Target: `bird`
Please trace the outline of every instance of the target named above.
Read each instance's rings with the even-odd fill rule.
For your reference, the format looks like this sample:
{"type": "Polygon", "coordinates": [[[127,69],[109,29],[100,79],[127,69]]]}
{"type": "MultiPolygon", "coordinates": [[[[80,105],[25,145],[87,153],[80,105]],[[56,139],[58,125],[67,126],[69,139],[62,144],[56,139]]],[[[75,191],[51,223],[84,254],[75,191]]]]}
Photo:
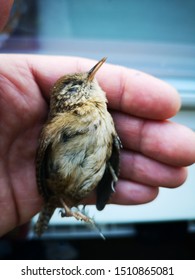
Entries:
{"type": "Polygon", "coordinates": [[[50,95],[50,106],[47,120],[41,131],[38,144],[36,160],[36,175],[38,190],[44,201],[44,204],[34,228],[36,234],[40,237],[48,227],[49,222],[56,208],[62,208],[61,213],[61,217],[75,217],[76,220],[81,220],[87,223],[93,223],[92,219],[82,212],[78,210],[78,206],[82,204],[83,199],[87,198],[94,189],[96,193],[96,208],[100,211],[104,209],[115,189],[115,185],[118,179],[119,173],[119,169],[121,142],[119,137],[116,131],[112,116],[108,111],[106,94],[100,86],[95,76],[97,72],[107,59],[103,58],[88,71],[79,73],[67,74],[58,79],[52,87],[50,95]],[[73,210],[76,206],[78,211],[73,210]]]}

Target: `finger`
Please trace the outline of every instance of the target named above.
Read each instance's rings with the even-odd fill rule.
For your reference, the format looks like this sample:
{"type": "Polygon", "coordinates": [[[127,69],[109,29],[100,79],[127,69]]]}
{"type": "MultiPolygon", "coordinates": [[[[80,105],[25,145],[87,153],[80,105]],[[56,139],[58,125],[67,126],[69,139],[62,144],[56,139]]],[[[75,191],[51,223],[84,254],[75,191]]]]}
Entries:
{"type": "MultiPolygon", "coordinates": [[[[180,97],[174,88],[162,81],[149,75],[143,73],[136,70],[131,70],[123,67],[106,64],[97,72],[97,78],[103,88],[107,94],[110,108],[134,115],[146,118],[159,119],[165,119],[174,116],[180,107],[180,97]]],[[[87,71],[95,64],[95,61],[80,58],[70,57],[58,57],[28,56],[28,62],[34,75],[36,80],[48,98],[48,95],[52,85],[59,77],[68,73],[76,72],[87,71]]]]}
{"type": "Polygon", "coordinates": [[[135,182],[131,182],[127,180],[119,180],[116,187],[116,192],[112,194],[110,202],[111,203],[123,205],[134,205],[147,203],[153,200],[157,197],[159,190],[157,187],[153,187],[148,185],[142,184],[135,182]]]}
{"type": "Polygon", "coordinates": [[[109,108],[117,110],[129,114],[144,118],[148,118],[152,119],[163,120],[171,117],[175,115],[178,111],[181,105],[180,97],[176,90],[171,86],[163,81],[151,76],[137,70],[129,69],[121,67],[114,67],[111,65],[106,65],[103,71],[99,72],[100,82],[107,95],[109,102],[109,108]]]}
{"type": "Polygon", "coordinates": [[[174,187],[178,187],[179,185],[183,184],[187,177],[187,168],[169,166],[146,157],[140,154],[128,151],[122,151],[121,155],[120,164],[121,168],[120,177],[124,179],[152,186],[174,187]]]}
{"type": "Polygon", "coordinates": [[[195,162],[195,133],[190,129],[182,125],[168,121],[155,121],[145,120],[123,114],[115,113],[113,115],[117,131],[121,139],[124,148],[139,152],[151,158],[169,165],[180,166],[186,166],[191,164],[195,162]]]}
{"type": "MultiPolygon", "coordinates": [[[[124,205],[134,205],[147,203],[153,200],[157,197],[160,188],[144,184],[123,179],[119,179],[117,183],[115,188],[115,192],[111,195],[109,202],[110,203],[124,205]]],[[[96,193],[97,192],[93,191],[82,201],[82,204],[86,205],[87,204],[95,204],[96,202],[96,193]]]]}

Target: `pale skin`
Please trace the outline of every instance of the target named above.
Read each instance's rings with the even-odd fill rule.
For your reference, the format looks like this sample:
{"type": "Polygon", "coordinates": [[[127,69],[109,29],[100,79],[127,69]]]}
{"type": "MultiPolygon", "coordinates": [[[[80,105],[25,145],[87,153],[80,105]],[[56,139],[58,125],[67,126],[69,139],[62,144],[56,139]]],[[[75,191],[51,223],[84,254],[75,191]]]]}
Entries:
{"type": "MultiPolygon", "coordinates": [[[[102,88],[107,93],[108,105],[115,122],[117,131],[123,144],[123,149],[121,153],[121,174],[116,187],[116,192],[112,197],[110,203],[129,205],[146,203],[155,199],[158,194],[159,186],[171,188],[177,187],[183,183],[187,176],[187,166],[195,162],[195,135],[193,131],[186,127],[167,120],[178,112],[180,105],[180,97],[174,88],[160,80],[141,72],[112,65],[106,64],[101,67],[96,76],[102,88]]],[[[0,54],[0,61],[0,185],[0,232],[1,236],[13,229],[17,226],[29,221],[32,216],[39,212],[43,203],[42,199],[38,193],[35,174],[35,158],[40,130],[47,117],[48,112],[49,92],[54,82],[61,76],[67,73],[87,71],[93,66],[95,62],[87,59],[68,57],[61,57],[0,54]]],[[[95,197],[91,196],[85,203],[93,203],[95,197]]]]}

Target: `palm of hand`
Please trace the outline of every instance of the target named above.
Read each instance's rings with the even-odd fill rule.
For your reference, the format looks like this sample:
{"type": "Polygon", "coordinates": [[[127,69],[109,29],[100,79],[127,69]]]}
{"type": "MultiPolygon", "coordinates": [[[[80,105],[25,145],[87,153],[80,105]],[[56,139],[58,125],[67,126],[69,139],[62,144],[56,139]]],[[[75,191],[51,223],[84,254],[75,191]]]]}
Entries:
{"type": "Polygon", "coordinates": [[[13,68],[11,73],[9,70],[1,74],[0,81],[0,104],[1,110],[0,114],[1,122],[1,130],[0,153],[1,160],[0,175],[1,180],[0,201],[0,211],[2,214],[0,221],[0,232],[4,232],[4,226],[10,229],[18,224],[28,221],[40,208],[41,200],[37,192],[35,174],[35,157],[38,137],[41,126],[47,114],[47,107],[38,87],[32,76],[28,76],[29,72],[28,69],[18,69],[18,67],[13,68]]]}

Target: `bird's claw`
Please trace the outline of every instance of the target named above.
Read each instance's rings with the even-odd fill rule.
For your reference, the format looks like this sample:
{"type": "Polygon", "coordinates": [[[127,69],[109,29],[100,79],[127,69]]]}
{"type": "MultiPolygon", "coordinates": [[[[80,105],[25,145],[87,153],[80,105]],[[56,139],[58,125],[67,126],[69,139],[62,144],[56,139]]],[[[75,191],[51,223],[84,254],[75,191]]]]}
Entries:
{"type": "Polygon", "coordinates": [[[60,213],[62,218],[66,216],[66,212],[62,210],[60,210],[59,213],[60,213]]]}

